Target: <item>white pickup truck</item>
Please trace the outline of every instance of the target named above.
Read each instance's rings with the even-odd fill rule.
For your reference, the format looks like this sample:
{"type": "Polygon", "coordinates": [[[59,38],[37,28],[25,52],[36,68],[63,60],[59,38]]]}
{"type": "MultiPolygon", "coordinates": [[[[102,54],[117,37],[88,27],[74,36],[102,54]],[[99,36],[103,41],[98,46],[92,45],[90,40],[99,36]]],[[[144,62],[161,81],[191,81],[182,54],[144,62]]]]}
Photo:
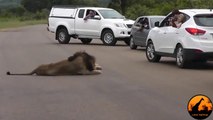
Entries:
{"type": "Polygon", "coordinates": [[[47,29],[51,32],[55,33],[55,39],[59,41],[59,43],[64,44],[68,44],[70,40],[71,37],[80,39],[81,40],[83,44],[89,44],[92,40],[93,39],[101,39],[105,45],[115,45],[117,41],[118,40],[122,40],[127,44],[129,44],[130,38],[129,40],[131,28],[134,22],[133,20],[129,20],[127,19],[118,12],[114,10],[109,8],[91,7],[78,7],[58,6],[54,6],[51,10],[49,15],[48,22],[48,27],[47,29]],[[95,15],[90,15],[91,12],[95,13],[93,14],[95,15]]]}

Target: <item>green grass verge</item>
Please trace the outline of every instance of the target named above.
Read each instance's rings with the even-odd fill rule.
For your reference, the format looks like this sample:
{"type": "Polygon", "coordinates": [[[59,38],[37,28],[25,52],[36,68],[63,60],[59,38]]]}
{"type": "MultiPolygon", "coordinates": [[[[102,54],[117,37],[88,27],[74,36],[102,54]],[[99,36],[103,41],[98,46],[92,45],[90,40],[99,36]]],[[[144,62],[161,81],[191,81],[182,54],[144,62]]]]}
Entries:
{"type": "Polygon", "coordinates": [[[43,24],[47,24],[47,20],[46,19],[40,20],[32,20],[20,21],[19,19],[15,18],[0,18],[0,22],[1,20],[0,25],[0,29],[14,28],[19,27],[30,25],[43,24]]]}

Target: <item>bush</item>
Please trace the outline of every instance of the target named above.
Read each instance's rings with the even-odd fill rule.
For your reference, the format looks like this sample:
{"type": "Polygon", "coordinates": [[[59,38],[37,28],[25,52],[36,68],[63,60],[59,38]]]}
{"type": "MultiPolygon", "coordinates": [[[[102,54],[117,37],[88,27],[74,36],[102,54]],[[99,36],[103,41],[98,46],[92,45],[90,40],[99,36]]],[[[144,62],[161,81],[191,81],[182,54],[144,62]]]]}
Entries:
{"type": "Polygon", "coordinates": [[[22,17],[19,18],[20,21],[25,21],[34,19],[33,18],[33,14],[27,11],[25,11],[22,17]]]}
{"type": "Polygon", "coordinates": [[[26,10],[24,7],[20,6],[18,7],[10,8],[8,11],[12,13],[13,15],[18,17],[23,16],[23,15],[26,10]]]}
{"type": "Polygon", "coordinates": [[[37,20],[43,19],[46,19],[47,18],[49,14],[49,10],[45,9],[43,9],[39,12],[35,12],[37,13],[32,17],[37,20]]]}
{"type": "Polygon", "coordinates": [[[42,10],[35,13],[33,13],[26,11],[23,16],[18,20],[22,21],[31,20],[36,20],[47,19],[49,14],[49,10],[45,9],[42,10]]]}
{"type": "Polygon", "coordinates": [[[18,17],[23,16],[24,12],[25,14],[26,9],[25,9],[21,6],[17,6],[19,7],[13,7],[5,9],[1,9],[0,11],[0,15],[3,17],[11,18],[12,17],[18,17]]]}
{"type": "Polygon", "coordinates": [[[3,9],[2,11],[1,9],[1,13],[0,16],[4,18],[9,18],[13,16],[13,14],[7,9],[3,9]]]}

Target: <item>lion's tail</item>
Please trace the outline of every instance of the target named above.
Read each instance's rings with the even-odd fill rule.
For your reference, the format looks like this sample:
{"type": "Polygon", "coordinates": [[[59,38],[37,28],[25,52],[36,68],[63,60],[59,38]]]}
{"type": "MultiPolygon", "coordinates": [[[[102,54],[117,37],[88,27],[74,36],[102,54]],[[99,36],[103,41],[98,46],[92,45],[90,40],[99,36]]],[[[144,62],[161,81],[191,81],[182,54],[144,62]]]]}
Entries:
{"type": "Polygon", "coordinates": [[[8,71],[6,74],[9,75],[33,75],[34,73],[34,71],[33,71],[29,73],[12,73],[8,71]]]}

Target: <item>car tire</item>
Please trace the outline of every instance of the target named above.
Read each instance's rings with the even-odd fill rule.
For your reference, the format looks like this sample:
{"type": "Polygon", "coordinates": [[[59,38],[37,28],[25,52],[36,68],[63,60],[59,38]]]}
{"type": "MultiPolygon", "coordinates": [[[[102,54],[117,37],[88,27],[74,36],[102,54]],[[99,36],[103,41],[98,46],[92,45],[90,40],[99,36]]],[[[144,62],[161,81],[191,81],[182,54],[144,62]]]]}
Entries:
{"type": "Polygon", "coordinates": [[[83,44],[90,44],[92,40],[93,39],[86,38],[82,38],[80,39],[83,44]]]}
{"type": "Polygon", "coordinates": [[[155,50],[153,42],[149,41],[146,47],[146,56],[149,62],[159,62],[161,58],[161,56],[156,54],[155,51],[155,50]]]}
{"type": "Polygon", "coordinates": [[[116,44],[117,40],[115,38],[112,30],[106,29],[108,30],[103,31],[102,36],[101,34],[101,39],[105,45],[114,46],[116,44]]]}
{"type": "Polygon", "coordinates": [[[180,68],[186,68],[188,64],[188,60],[187,62],[186,55],[184,54],[184,50],[182,46],[183,45],[178,45],[176,49],[176,55],[175,53],[176,57],[176,65],[180,68]]]}
{"type": "Polygon", "coordinates": [[[137,46],[135,45],[133,37],[130,37],[130,49],[137,49],[137,46]]]}
{"type": "Polygon", "coordinates": [[[58,40],[60,44],[68,44],[70,40],[70,37],[66,28],[62,28],[58,30],[57,33],[57,40],[58,40]]]}

